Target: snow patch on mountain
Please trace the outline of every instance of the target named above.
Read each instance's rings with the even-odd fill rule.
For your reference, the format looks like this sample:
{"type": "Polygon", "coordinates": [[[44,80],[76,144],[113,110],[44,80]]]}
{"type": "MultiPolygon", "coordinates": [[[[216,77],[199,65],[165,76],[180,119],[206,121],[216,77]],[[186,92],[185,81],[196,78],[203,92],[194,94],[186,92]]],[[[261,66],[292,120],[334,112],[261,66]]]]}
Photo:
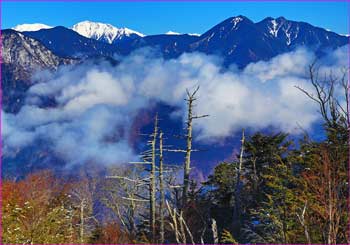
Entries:
{"type": "Polygon", "coordinates": [[[105,41],[109,43],[112,43],[117,40],[121,40],[125,38],[126,37],[128,38],[134,36],[144,37],[144,34],[127,28],[118,28],[110,24],[108,24],[97,22],[87,21],[83,21],[73,25],[72,29],[81,35],[86,37],[89,38],[93,38],[93,39],[105,41]]]}
{"type": "Polygon", "coordinates": [[[169,31],[164,34],[168,35],[181,35],[181,33],[170,31],[169,31]]]}
{"type": "Polygon", "coordinates": [[[234,17],[231,22],[233,24],[232,29],[237,29],[238,28],[238,24],[243,21],[243,18],[239,16],[235,17],[234,17]]]}
{"type": "Polygon", "coordinates": [[[54,27],[50,26],[49,26],[45,24],[38,23],[35,23],[31,24],[21,24],[16,26],[12,28],[10,29],[12,29],[19,32],[30,31],[37,31],[43,29],[49,29],[54,27]]]}
{"type": "Polygon", "coordinates": [[[202,34],[194,33],[187,33],[185,34],[177,32],[171,31],[169,31],[164,34],[166,35],[185,35],[194,36],[198,36],[198,37],[202,34]]]}
{"type": "Polygon", "coordinates": [[[278,31],[279,30],[278,27],[278,22],[277,24],[276,20],[273,20],[271,21],[272,27],[270,27],[270,30],[269,28],[271,34],[275,37],[277,37],[278,31]]]}

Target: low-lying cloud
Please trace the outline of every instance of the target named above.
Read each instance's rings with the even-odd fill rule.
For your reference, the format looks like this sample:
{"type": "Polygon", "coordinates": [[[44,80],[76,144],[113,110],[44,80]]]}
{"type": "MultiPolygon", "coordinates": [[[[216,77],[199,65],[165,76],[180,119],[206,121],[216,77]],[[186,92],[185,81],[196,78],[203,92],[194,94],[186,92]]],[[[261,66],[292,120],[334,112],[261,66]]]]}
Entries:
{"type": "MultiPolygon", "coordinates": [[[[187,90],[200,86],[195,111],[199,114],[210,114],[210,117],[196,121],[196,140],[212,141],[232,135],[243,127],[258,130],[272,126],[291,133],[298,133],[297,128],[301,127],[307,130],[318,120],[317,106],[295,87],[297,85],[312,92],[308,79],[307,66],[315,60],[315,54],[302,48],[292,52],[280,55],[270,60],[250,64],[243,70],[238,70],[233,66],[228,69],[224,69],[220,58],[199,53],[183,54],[178,59],[165,60],[156,55],[152,50],[140,50],[126,57],[121,58],[120,64],[115,67],[106,62],[97,63],[85,63],[80,65],[60,68],[57,72],[36,74],[33,79],[40,82],[32,86],[27,93],[26,103],[17,114],[2,114],[4,154],[34,143],[38,139],[47,141],[55,153],[61,156],[69,163],[82,163],[88,161],[95,161],[102,164],[108,164],[126,162],[136,158],[129,139],[132,124],[139,111],[148,107],[151,102],[161,102],[179,108],[173,114],[184,121],[186,117],[186,106],[184,100],[187,90]]],[[[332,69],[336,71],[345,66],[347,47],[343,47],[329,54],[322,64],[321,71],[332,69]]]]}

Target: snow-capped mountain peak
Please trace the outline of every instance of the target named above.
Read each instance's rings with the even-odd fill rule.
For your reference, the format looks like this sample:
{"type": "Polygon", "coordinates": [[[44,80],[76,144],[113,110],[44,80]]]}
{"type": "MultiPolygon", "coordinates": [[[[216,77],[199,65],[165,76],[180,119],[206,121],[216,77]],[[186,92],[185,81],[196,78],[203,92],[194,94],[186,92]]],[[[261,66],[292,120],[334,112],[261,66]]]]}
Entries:
{"type": "Polygon", "coordinates": [[[31,24],[21,24],[16,26],[12,28],[10,28],[19,32],[30,31],[37,31],[43,29],[49,29],[54,27],[52,27],[44,24],[38,23],[35,23],[31,24]]]}
{"type": "Polygon", "coordinates": [[[119,40],[119,41],[125,38],[127,39],[139,37],[143,37],[144,35],[143,34],[133,30],[126,28],[118,28],[110,24],[108,24],[97,22],[88,21],[84,21],[76,24],[72,27],[72,29],[81,35],[90,38],[103,41],[110,43],[112,43],[119,40]]]}

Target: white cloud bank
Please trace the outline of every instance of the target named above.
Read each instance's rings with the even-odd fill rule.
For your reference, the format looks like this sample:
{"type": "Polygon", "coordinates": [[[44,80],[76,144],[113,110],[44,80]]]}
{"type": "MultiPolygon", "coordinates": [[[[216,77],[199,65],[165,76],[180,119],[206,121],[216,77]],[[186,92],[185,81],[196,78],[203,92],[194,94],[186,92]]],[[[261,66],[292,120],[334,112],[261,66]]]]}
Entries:
{"type": "MultiPolygon", "coordinates": [[[[295,87],[297,85],[311,91],[312,89],[308,81],[307,67],[315,58],[313,53],[305,49],[299,49],[293,52],[280,55],[268,61],[262,61],[248,65],[243,71],[232,67],[224,71],[219,58],[198,53],[184,54],[177,59],[165,60],[155,55],[149,50],[140,50],[127,57],[123,58],[118,66],[113,67],[106,63],[96,64],[84,64],[73,67],[62,67],[55,74],[41,73],[34,78],[40,81],[45,81],[32,86],[28,92],[27,102],[17,115],[3,113],[2,117],[4,153],[32,144],[38,139],[43,139],[50,143],[54,152],[65,158],[68,163],[80,163],[91,160],[106,164],[125,162],[135,159],[135,155],[129,141],[130,132],[133,121],[140,109],[147,108],[150,102],[162,102],[180,108],[174,114],[186,119],[185,97],[187,88],[192,89],[199,85],[198,99],[195,111],[199,114],[210,114],[210,117],[196,121],[197,140],[210,141],[229,136],[244,127],[259,130],[271,126],[292,133],[300,126],[308,130],[318,118],[317,106],[295,87]],[[42,108],[43,99],[54,101],[55,106],[42,108]]],[[[347,48],[343,47],[329,54],[322,69],[337,69],[345,65],[347,48]]]]}

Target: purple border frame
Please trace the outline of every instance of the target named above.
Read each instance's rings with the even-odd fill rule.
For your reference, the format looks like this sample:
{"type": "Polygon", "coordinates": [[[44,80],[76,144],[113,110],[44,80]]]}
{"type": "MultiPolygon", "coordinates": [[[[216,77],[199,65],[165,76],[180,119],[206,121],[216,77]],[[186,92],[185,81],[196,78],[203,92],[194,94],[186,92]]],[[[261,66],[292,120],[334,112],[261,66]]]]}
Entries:
{"type": "MultiPolygon", "coordinates": [[[[0,81],[1,79],[0,88],[0,138],[1,136],[0,145],[0,244],[4,244],[2,242],[2,136],[2,73],[2,33],[2,2],[99,2],[98,0],[63,0],[59,1],[41,0],[37,0],[33,1],[29,0],[0,0],[0,81]]],[[[208,0],[150,0],[152,1],[143,0],[102,0],[101,2],[166,2],[242,2],[238,0],[220,0],[218,1],[208,0]]],[[[350,0],[289,0],[245,0],[244,2],[331,2],[348,2],[348,23],[350,23],[350,0]]],[[[348,98],[350,98],[350,37],[348,36],[349,41],[348,44],[348,73],[347,90],[348,98]]],[[[348,164],[348,193],[350,193],[350,144],[349,142],[348,157],[349,155],[348,164]]],[[[350,143],[350,103],[347,104],[348,118],[348,139],[350,143]]],[[[350,238],[350,216],[349,214],[347,227],[348,227],[348,235],[350,238]]],[[[347,202],[347,207],[350,215],[350,197],[348,197],[347,202]]],[[[115,245],[113,244],[93,244],[96,245],[115,245]]],[[[350,34],[350,24],[348,30],[348,34],[350,34]]],[[[61,244],[64,245],[76,245],[74,244],[61,244]]],[[[317,245],[316,243],[311,245],[317,245]]]]}
{"type": "Polygon", "coordinates": [[[2,239],[3,235],[2,223],[2,209],[3,211],[2,204],[2,61],[2,35],[2,0],[0,0],[0,82],[1,80],[0,85],[0,138],[1,136],[0,143],[0,243],[2,243],[2,239]]]}
{"type": "Polygon", "coordinates": [[[94,0],[0,0],[0,2],[331,2],[350,2],[350,0],[216,0],[218,1],[212,0],[100,0],[102,1],[94,0]]]}

